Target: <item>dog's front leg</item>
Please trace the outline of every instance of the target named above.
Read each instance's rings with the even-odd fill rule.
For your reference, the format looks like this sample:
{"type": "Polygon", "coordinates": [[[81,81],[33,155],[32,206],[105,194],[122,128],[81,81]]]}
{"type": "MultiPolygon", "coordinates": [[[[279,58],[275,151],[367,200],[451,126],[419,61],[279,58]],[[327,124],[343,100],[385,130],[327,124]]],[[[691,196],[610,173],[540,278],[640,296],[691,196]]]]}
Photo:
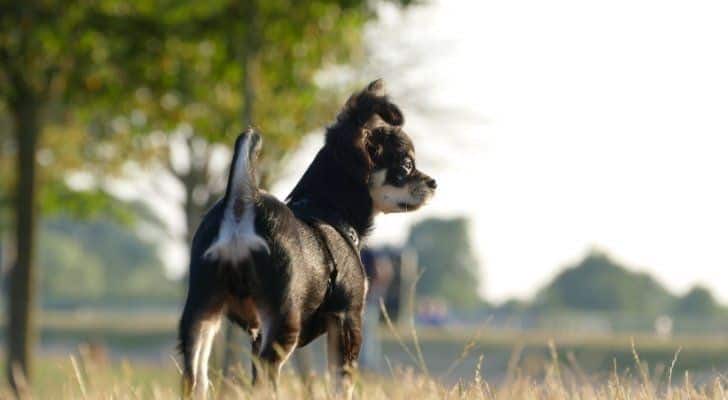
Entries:
{"type": "Polygon", "coordinates": [[[348,312],[341,315],[330,316],[327,326],[327,348],[329,369],[333,379],[335,379],[337,388],[344,388],[346,398],[350,400],[353,396],[353,378],[357,368],[357,364],[361,347],[361,312],[348,312]]]}

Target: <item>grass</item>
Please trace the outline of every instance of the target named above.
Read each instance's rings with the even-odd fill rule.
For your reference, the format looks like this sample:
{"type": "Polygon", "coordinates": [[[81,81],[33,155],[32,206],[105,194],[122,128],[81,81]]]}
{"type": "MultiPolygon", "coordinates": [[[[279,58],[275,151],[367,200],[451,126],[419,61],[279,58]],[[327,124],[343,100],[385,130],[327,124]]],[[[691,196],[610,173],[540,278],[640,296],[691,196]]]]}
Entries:
{"type": "MultiPolygon", "coordinates": [[[[648,371],[635,351],[633,372],[612,373],[602,378],[583,375],[575,367],[562,364],[553,347],[554,353],[550,362],[543,366],[542,374],[537,377],[525,374],[517,364],[512,365],[505,380],[498,384],[489,383],[480,366],[487,361],[481,356],[470,377],[448,384],[422,373],[411,367],[393,367],[386,376],[358,376],[355,382],[354,394],[357,399],[404,399],[408,400],[447,399],[633,399],[726,399],[725,379],[719,376],[702,385],[693,384],[688,374],[680,384],[672,384],[671,369],[660,372],[648,371]]],[[[38,367],[35,386],[31,392],[32,398],[45,399],[172,399],[179,397],[178,386],[179,374],[173,363],[164,367],[139,363],[133,365],[127,362],[110,363],[103,360],[97,360],[83,351],[74,357],[45,359],[38,367]]],[[[279,390],[279,399],[333,399],[339,397],[325,376],[312,376],[304,382],[291,372],[284,374],[279,390]]],[[[222,382],[218,373],[213,376],[214,387],[212,398],[271,399],[270,390],[251,388],[247,374],[240,373],[235,384],[222,382]]],[[[6,387],[0,387],[0,398],[11,398],[10,393],[6,387]]]]}
{"type": "MultiPolygon", "coordinates": [[[[728,341],[722,336],[691,336],[658,339],[650,335],[632,337],[627,335],[579,335],[560,332],[523,332],[490,330],[436,329],[400,330],[393,327],[383,331],[384,354],[388,356],[386,373],[382,375],[360,375],[355,381],[355,398],[423,400],[434,399],[725,399],[726,381],[721,373],[728,365],[728,341]]],[[[117,357],[137,352],[154,351],[163,354],[160,348],[172,348],[175,318],[148,317],[149,321],[115,317],[106,319],[85,315],[73,319],[48,315],[43,321],[43,337],[46,342],[62,341],[66,346],[85,342],[97,344],[82,346],[70,356],[45,354],[37,361],[31,395],[37,399],[179,399],[179,370],[172,358],[135,357],[133,362],[117,357]]],[[[338,398],[326,376],[319,373],[303,381],[288,368],[283,376],[279,394],[282,399],[331,399],[338,398]]],[[[214,398],[269,399],[270,391],[251,388],[248,374],[240,368],[233,382],[223,380],[218,372],[213,372],[214,398]]],[[[0,399],[10,398],[10,391],[0,380],[0,399]]],[[[320,346],[315,356],[321,360],[320,346]]]]}
{"type": "MultiPolygon", "coordinates": [[[[423,358],[429,368],[435,373],[447,370],[453,358],[459,354],[465,344],[471,343],[474,348],[468,360],[470,369],[481,352],[487,355],[487,361],[485,367],[486,375],[492,375],[493,370],[504,369],[514,349],[522,349],[522,358],[524,369],[535,363],[537,369],[550,354],[547,344],[550,339],[555,337],[560,356],[566,361],[568,356],[576,359],[583,369],[590,373],[610,370],[615,359],[618,365],[630,365],[632,360],[631,341],[633,336],[642,358],[648,365],[668,364],[677,348],[683,348],[680,361],[676,367],[678,372],[719,369],[728,367],[728,341],[726,336],[678,336],[662,339],[650,335],[608,334],[571,334],[563,332],[496,330],[485,326],[475,329],[417,328],[417,334],[422,354],[412,353],[417,358],[423,358]]],[[[44,313],[40,319],[40,339],[45,347],[59,346],[73,348],[79,343],[96,343],[107,347],[114,355],[129,355],[133,357],[141,353],[148,358],[166,357],[162,349],[172,349],[176,335],[175,331],[178,316],[174,313],[145,314],[67,313],[44,313]]],[[[414,337],[409,329],[400,331],[384,328],[382,334],[384,350],[395,363],[407,363],[412,361],[410,356],[403,351],[398,335],[414,351],[414,337]]],[[[457,376],[471,372],[462,367],[457,369],[453,375],[457,376]]]]}
{"type": "MultiPolygon", "coordinates": [[[[469,373],[481,353],[487,357],[483,368],[486,376],[502,375],[514,354],[518,354],[519,365],[526,373],[537,376],[542,373],[543,365],[551,360],[552,354],[549,344],[552,338],[557,338],[554,342],[560,364],[578,365],[579,369],[589,375],[612,371],[616,362],[621,372],[634,364],[633,342],[639,350],[641,361],[652,368],[666,368],[671,362],[676,351],[682,348],[679,361],[673,371],[680,376],[686,371],[705,373],[724,370],[728,364],[728,341],[723,337],[694,336],[659,339],[649,335],[634,336],[624,335],[575,335],[566,333],[489,331],[485,333],[418,330],[418,341],[430,370],[437,372],[449,370],[454,355],[460,354],[464,345],[473,347],[464,363],[457,367],[453,375],[462,376],[469,373]]],[[[412,357],[400,355],[402,345],[389,334],[384,340],[385,354],[390,354],[400,361],[411,361],[412,357]]],[[[414,337],[405,335],[402,339],[403,343],[414,350],[414,337]]]]}

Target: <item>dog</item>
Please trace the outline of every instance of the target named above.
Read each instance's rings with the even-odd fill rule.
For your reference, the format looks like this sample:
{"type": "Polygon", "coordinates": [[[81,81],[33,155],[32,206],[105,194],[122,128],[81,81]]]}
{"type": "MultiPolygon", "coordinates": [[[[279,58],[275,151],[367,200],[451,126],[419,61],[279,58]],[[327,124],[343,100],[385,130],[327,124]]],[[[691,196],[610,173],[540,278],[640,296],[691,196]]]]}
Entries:
{"type": "Polygon", "coordinates": [[[205,398],[208,386],[208,363],[214,338],[224,316],[241,327],[251,336],[252,349],[261,371],[253,365],[253,382],[264,375],[275,385],[281,368],[292,352],[326,333],[330,368],[341,379],[350,381],[360,352],[362,315],[367,287],[367,279],[360,258],[361,243],[371,231],[375,214],[417,210],[435,194],[436,181],[416,168],[413,142],[402,128],[404,117],[399,108],[386,95],[382,81],[378,79],[350,97],[326,132],[325,143],[284,203],[257,187],[255,167],[261,146],[261,136],[250,128],[236,139],[225,194],[204,216],[193,238],[191,249],[188,293],[179,325],[179,349],[183,358],[183,395],[205,398]]]}

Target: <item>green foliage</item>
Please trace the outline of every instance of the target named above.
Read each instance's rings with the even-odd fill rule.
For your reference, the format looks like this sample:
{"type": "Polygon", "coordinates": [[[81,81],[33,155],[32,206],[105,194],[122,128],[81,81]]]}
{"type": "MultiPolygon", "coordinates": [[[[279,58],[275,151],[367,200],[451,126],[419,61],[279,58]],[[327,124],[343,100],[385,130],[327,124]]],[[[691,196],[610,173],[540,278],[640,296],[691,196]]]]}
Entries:
{"type": "MultiPolygon", "coordinates": [[[[133,154],[135,160],[144,159],[150,150],[158,157],[168,153],[157,138],[143,138],[152,131],[165,134],[183,126],[190,127],[194,136],[213,142],[222,140],[226,142],[249,123],[256,123],[265,134],[268,169],[273,171],[285,152],[294,147],[302,135],[324,124],[331,116],[336,103],[334,95],[319,92],[314,77],[324,66],[357,59],[362,25],[372,15],[367,1],[247,1],[219,0],[206,2],[129,0],[92,2],[79,1],[3,2],[0,6],[0,114],[16,112],[20,101],[30,101],[43,112],[38,113],[43,137],[38,150],[54,156],[42,173],[48,183],[70,169],[85,169],[101,175],[109,172],[109,167],[133,154]],[[58,154],[71,152],[71,160],[58,154]]],[[[0,156],[7,159],[15,154],[3,152],[0,156]]],[[[12,182],[12,177],[3,177],[3,184],[12,182]]],[[[5,129],[0,129],[1,140],[5,141],[5,129]]]]}
{"type": "Polygon", "coordinates": [[[464,218],[438,219],[425,219],[412,227],[406,244],[417,251],[420,268],[425,268],[417,286],[418,294],[442,298],[447,300],[452,306],[470,308],[483,303],[478,294],[479,278],[479,266],[476,260],[471,243],[468,221],[464,218]]]}
{"type": "Polygon", "coordinates": [[[90,305],[124,308],[136,304],[173,304],[179,300],[179,284],[166,278],[163,267],[158,258],[154,246],[139,239],[135,233],[128,228],[100,219],[83,222],[75,222],[67,218],[58,217],[44,223],[39,242],[39,262],[42,293],[42,304],[47,307],[90,305]]]}
{"type": "Polygon", "coordinates": [[[159,54],[153,40],[148,40],[150,31],[158,31],[160,22],[156,21],[153,13],[134,11],[127,15],[126,33],[118,35],[99,22],[113,19],[124,8],[142,8],[148,1],[113,2],[51,1],[38,2],[1,2],[0,7],[0,119],[7,122],[0,131],[0,140],[3,146],[0,161],[3,171],[0,175],[0,208],[8,207],[18,171],[14,160],[18,155],[18,144],[26,135],[36,135],[34,131],[21,131],[19,126],[38,126],[39,144],[28,149],[40,167],[37,175],[26,179],[38,179],[40,211],[56,208],[54,203],[60,196],[65,201],[80,199],[77,209],[104,205],[102,192],[70,195],[62,180],[69,170],[85,170],[101,175],[109,172],[128,156],[131,138],[98,127],[106,124],[98,121],[115,121],[98,117],[111,107],[117,113],[132,109],[131,95],[144,77],[136,74],[143,63],[153,63],[159,54]]]}
{"type": "Polygon", "coordinates": [[[322,92],[315,82],[315,75],[328,65],[358,61],[361,57],[361,29],[372,15],[368,2],[355,0],[294,2],[289,0],[253,1],[217,0],[203,3],[194,1],[171,2],[156,10],[157,26],[150,26],[152,11],[129,5],[126,12],[107,13],[102,18],[105,31],[114,33],[109,40],[116,44],[115,38],[138,32],[128,32],[136,27],[124,23],[125,19],[134,19],[149,35],[146,45],[131,49],[126,41],[115,45],[125,51],[108,52],[107,60],[118,62],[124,73],[97,72],[99,82],[116,75],[111,87],[134,88],[127,108],[114,107],[105,111],[108,120],[117,119],[115,126],[98,127],[117,133],[148,133],[156,129],[161,133],[173,133],[181,127],[192,135],[207,142],[228,142],[249,124],[257,126],[265,136],[266,170],[275,174],[275,168],[285,153],[296,146],[303,135],[329,121],[339,102],[337,94],[322,92]],[[142,59],[129,65],[127,58],[142,59]]]}
{"type": "Polygon", "coordinates": [[[560,273],[537,297],[537,303],[546,308],[568,308],[582,310],[614,311],[656,314],[667,308],[671,304],[672,298],[671,294],[650,276],[646,274],[628,271],[612,260],[605,254],[598,252],[591,252],[584,260],[560,273]]]}
{"type": "MultiPolygon", "coordinates": [[[[0,82],[3,89],[0,98],[13,111],[20,102],[33,102],[38,108],[50,105],[71,106],[75,112],[89,107],[98,108],[112,106],[118,111],[129,105],[128,96],[144,77],[141,73],[145,65],[153,64],[160,54],[156,38],[164,27],[164,4],[142,0],[132,0],[124,2],[102,1],[96,2],[51,0],[39,2],[3,2],[0,6],[0,82]],[[116,31],[115,27],[124,25],[123,32],[116,31]]],[[[72,109],[62,107],[58,109],[47,108],[43,118],[56,117],[72,109]]]]}
{"type": "Polygon", "coordinates": [[[54,215],[64,215],[77,219],[110,218],[116,222],[128,225],[139,215],[130,204],[125,203],[100,190],[78,191],[73,190],[61,182],[53,181],[44,186],[43,206],[42,210],[45,214],[54,215]]]}

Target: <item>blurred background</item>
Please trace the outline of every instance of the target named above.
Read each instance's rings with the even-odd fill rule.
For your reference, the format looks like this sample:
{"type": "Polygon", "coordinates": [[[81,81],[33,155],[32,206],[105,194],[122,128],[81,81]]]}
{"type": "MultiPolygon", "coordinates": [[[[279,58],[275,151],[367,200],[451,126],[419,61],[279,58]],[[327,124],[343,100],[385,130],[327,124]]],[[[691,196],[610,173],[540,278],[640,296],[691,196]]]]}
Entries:
{"type": "MultiPolygon", "coordinates": [[[[498,383],[516,365],[536,372],[556,347],[565,361],[595,375],[632,365],[634,347],[651,366],[669,366],[679,351],[676,372],[690,369],[693,379],[710,379],[728,369],[728,187],[726,183],[728,139],[728,6],[722,1],[436,1],[193,1],[27,1],[0,1],[0,271],[3,283],[0,315],[3,370],[11,385],[58,383],[58,360],[81,356],[107,368],[142,368],[150,379],[176,380],[175,327],[185,293],[188,244],[203,213],[221,194],[235,136],[251,123],[264,134],[262,185],[283,199],[323,142],[323,131],[350,92],[382,76],[394,101],[402,108],[417,149],[419,167],[437,179],[440,189],[430,205],[415,214],[380,216],[363,258],[372,282],[362,364],[369,373],[386,375],[388,368],[419,368],[449,382],[471,373],[483,353],[483,375],[498,383]],[[412,358],[415,328],[422,355],[412,358]]],[[[245,335],[229,327],[219,340],[213,361],[218,371],[234,370],[246,357],[245,335]]],[[[322,372],[324,349],[318,341],[291,363],[303,376],[322,372]]]]}

